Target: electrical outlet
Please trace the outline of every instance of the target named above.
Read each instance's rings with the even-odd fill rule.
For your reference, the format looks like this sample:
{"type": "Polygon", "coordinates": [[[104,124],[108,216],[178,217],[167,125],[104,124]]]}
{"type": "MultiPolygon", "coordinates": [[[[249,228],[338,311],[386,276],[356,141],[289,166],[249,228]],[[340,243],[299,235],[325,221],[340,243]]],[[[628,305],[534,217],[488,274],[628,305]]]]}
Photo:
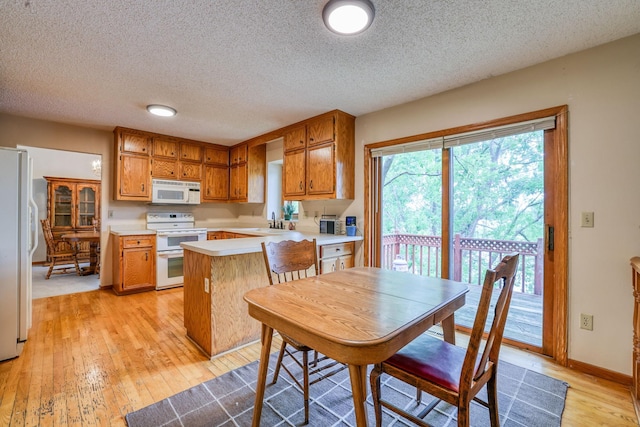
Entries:
{"type": "Polygon", "coordinates": [[[210,285],[209,278],[204,277],[204,289],[205,293],[209,293],[210,289],[210,285]]]}
{"type": "Polygon", "coordinates": [[[594,227],[594,212],[582,212],[581,221],[581,226],[590,228],[594,227]]]}
{"type": "Polygon", "coordinates": [[[585,314],[580,313],[580,328],[583,329],[591,331],[593,330],[593,315],[585,314]]]}
{"type": "Polygon", "coordinates": [[[113,210],[108,210],[108,218],[113,218],[114,212],[113,210]]]}

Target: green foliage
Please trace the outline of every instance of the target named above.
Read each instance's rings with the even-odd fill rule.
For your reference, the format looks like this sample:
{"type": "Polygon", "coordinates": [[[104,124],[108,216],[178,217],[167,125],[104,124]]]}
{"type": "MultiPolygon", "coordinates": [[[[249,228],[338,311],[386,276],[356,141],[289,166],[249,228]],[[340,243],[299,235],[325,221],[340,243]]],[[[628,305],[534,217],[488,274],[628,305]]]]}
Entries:
{"type": "MultiPolygon", "coordinates": [[[[453,232],[468,237],[508,240],[534,241],[543,234],[544,187],[543,182],[543,131],[538,131],[451,148],[452,176],[453,232]]],[[[441,236],[442,194],[442,150],[431,150],[383,157],[383,234],[403,233],[441,236]]]]}

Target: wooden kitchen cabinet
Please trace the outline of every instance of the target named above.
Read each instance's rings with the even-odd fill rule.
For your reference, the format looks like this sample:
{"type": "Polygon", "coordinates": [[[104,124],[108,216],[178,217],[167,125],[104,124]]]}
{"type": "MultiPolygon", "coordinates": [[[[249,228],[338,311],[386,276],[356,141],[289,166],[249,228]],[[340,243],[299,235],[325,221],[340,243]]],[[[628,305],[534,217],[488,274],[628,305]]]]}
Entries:
{"type": "Polygon", "coordinates": [[[155,289],[156,285],[155,250],[156,240],[155,235],[132,235],[122,236],[112,235],[113,240],[112,244],[113,252],[113,289],[115,293],[119,295],[145,291],[155,289]]]}
{"type": "Polygon", "coordinates": [[[114,200],[128,200],[151,201],[151,154],[152,140],[151,136],[143,132],[118,127],[114,129],[115,143],[115,173],[114,200]]]}
{"type": "Polygon", "coordinates": [[[266,178],[266,144],[260,144],[249,147],[247,143],[231,148],[231,165],[229,171],[229,200],[233,202],[264,203],[265,186],[266,178]]]}
{"type": "Polygon", "coordinates": [[[226,201],[229,199],[229,166],[208,165],[204,165],[204,179],[201,191],[201,202],[226,201]]]}
{"type": "Polygon", "coordinates": [[[248,144],[244,143],[233,147],[230,152],[230,157],[231,165],[234,165],[244,163],[248,161],[248,144]]]}
{"type": "Polygon", "coordinates": [[[354,249],[355,245],[354,242],[346,242],[344,243],[326,245],[319,246],[319,253],[320,274],[336,271],[354,267],[354,249]]]}
{"type": "Polygon", "coordinates": [[[220,202],[229,200],[229,149],[225,147],[205,147],[204,154],[204,176],[201,191],[201,198],[202,202],[220,202]]]}
{"type": "Polygon", "coordinates": [[[355,118],[343,112],[336,110],[308,120],[293,128],[283,136],[283,195],[286,200],[353,199],[355,187],[354,181],[355,167],[355,118]]]}
{"type": "MultiPolygon", "coordinates": [[[[93,230],[93,221],[100,219],[101,182],[97,180],[90,180],[56,177],[44,177],[47,182],[48,191],[47,202],[47,217],[50,222],[54,240],[59,241],[61,234],[93,230]]],[[[80,252],[89,252],[89,242],[78,243],[80,252]]],[[[46,257],[49,259],[49,252],[46,257]]],[[[56,243],[62,245],[66,243],[56,243]]]]}

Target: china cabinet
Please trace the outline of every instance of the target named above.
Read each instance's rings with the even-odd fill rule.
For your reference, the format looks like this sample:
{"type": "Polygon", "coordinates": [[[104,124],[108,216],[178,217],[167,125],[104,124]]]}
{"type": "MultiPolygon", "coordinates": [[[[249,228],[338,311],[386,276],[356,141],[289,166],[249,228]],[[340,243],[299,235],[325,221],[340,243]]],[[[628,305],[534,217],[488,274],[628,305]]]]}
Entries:
{"type": "MultiPolygon", "coordinates": [[[[44,177],[47,182],[48,191],[47,204],[47,216],[50,222],[54,240],[59,241],[62,234],[76,232],[93,230],[94,221],[100,221],[100,210],[101,182],[97,180],[89,180],[59,177],[44,177]]],[[[79,243],[81,252],[89,252],[89,242],[79,243]]]]}

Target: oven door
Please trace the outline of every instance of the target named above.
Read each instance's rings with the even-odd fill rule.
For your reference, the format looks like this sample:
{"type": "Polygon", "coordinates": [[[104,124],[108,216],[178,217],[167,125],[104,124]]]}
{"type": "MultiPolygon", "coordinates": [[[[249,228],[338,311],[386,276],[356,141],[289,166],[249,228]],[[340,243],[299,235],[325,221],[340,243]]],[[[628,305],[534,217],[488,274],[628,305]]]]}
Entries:
{"type": "Polygon", "coordinates": [[[156,243],[158,252],[165,251],[181,250],[180,243],[185,242],[194,242],[202,240],[206,240],[206,231],[194,231],[192,232],[183,230],[177,231],[170,230],[172,231],[158,231],[156,235],[157,239],[156,243]]]}
{"type": "Polygon", "coordinates": [[[169,251],[161,251],[157,252],[156,263],[156,283],[156,289],[163,289],[175,287],[183,285],[183,271],[184,257],[183,250],[173,250],[169,251]]]}

